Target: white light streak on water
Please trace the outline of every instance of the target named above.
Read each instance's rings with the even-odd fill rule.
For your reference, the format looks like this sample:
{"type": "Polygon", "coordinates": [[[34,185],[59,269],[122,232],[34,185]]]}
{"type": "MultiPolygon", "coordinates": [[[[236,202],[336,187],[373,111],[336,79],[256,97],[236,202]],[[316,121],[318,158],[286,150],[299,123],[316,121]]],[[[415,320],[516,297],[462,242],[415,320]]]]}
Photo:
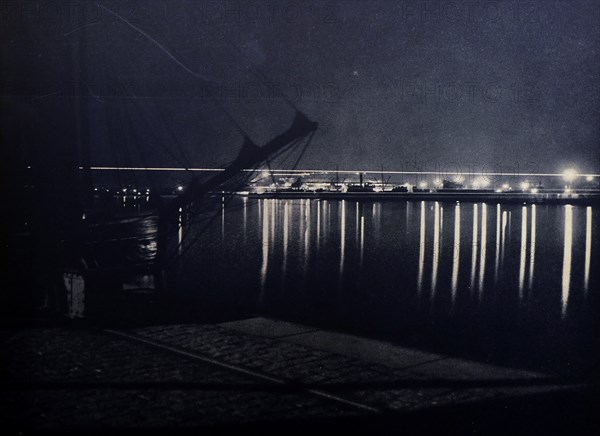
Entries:
{"type": "Polygon", "coordinates": [[[317,223],[316,228],[316,240],[317,238],[316,246],[316,250],[319,251],[321,235],[321,201],[317,199],[317,215],[316,219],[317,223]]]}
{"type": "Polygon", "coordinates": [[[472,255],[471,274],[470,287],[471,291],[474,288],[476,272],[477,255],[478,239],[478,205],[474,203],[473,208],[473,222],[472,245],[472,255]]]}
{"type": "Polygon", "coordinates": [[[584,290],[586,293],[589,289],[589,280],[591,260],[592,233],[592,207],[588,206],[586,209],[586,233],[584,269],[584,290]]]}
{"type": "Polygon", "coordinates": [[[221,207],[221,233],[222,239],[224,242],[225,236],[225,200],[226,199],[222,198],[221,207]]]}
{"type": "Polygon", "coordinates": [[[496,245],[495,256],[494,279],[494,284],[496,284],[498,279],[499,268],[500,256],[501,229],[501,219],[502,213],[500,204],[497,204],[496,223],[496,245]]]}
{"type": "Polygon", "coordinates": [[[181,254],[182,250],[183,230],[183,229],[182,208],[179,208],[178,213],[179,211],[178,218],[178,253],[181,254]]]}
{"type": "Polygon", "coordinates": [[[521,237],[520,252],[519,275],[518,280],[519,296],[519,300],[522,300],[523,296],[524,280],[525,276],[527,247],[527,209],[525,205],[522,208],[521,237]]]}
{"type": "Polygon", "coordinates": [[[244,241],[246,241],[247,227],[247,205],[248,199],[247,197],[243,197],[243,237],[244,241]]]}
{"type": "Polygon", "coordinates": [[[418,292],[420,293],[422,289],[423,277],[423,272],[425,260],[425,249],[426,239],[425,241],[426,233],[426,220],[425,203],[423,200],[421,203],[420,232],[420,243],[419,254],[418,277],[418,292]]]}
{"type": "Polygon", "coordinates": [[[566,315],[570,291],[571,268],[572,258],[572,245],[573,223],[573,207],[569,205],[564,206],[565,210],[564,244],[563,259],[562,282],[562,316],[565,317],[566,315]]]}
{"type": "Polygon", "coordinates": [[[483,203],[482,206],[482,218],[481,239],[479,267],[479,281],[478,286],[480,297],[484,288],[485,272],[486,263],[487,245],[487,204],[483,203]]]}
{"type": "Polygon", "coordinates": [[[362,270],[364,255],[364,249],[365,229],[364,216],[361,216],[360,231],[360,267],[362,270]]]}
{"type": "MultiPolygon", "coordinates": [[[[443,236],[444,215],[444,212],[443,207],[444,206],[440,205],[440,232],[443,236]]],[[[443,239],[440,239],[440,250],[441,252],[443,241],[443,239]]]]}
{"type": "Polygon", "coordinates": [[[275,239],[276,225],[275,215],[278,208],[278,200],[267,200],[270,201],[270,239],[272,245],[274,246],[275,239]]]}
{"type": "Polygon", "coordinates": [[[308,267],[310,255],[310,246],[311,224],[311,200],[306,200],[305,207],[304,205],[305,211],[305,215],[304,215],[306,223],[304,233],[305,231],[304,238],[304,261],[303,274],[305,277],[308,271],[308,267]]]}
{"type": "Polygon", "coordinates": [[[460,262],[460,205],[456,204],[455,208],[454,237],[453,261],[452,276],[451,284],[452,298],[452,304],[454,305],[456,297],[458,281],[459,270],[460,262]]]}
{"type": "Polygon", "coordinates": [[[340,275],[340,281],[344,270],[345,252],[346,226],[346,201],[342,199],[341,206],[341,214],[340,237],[340,263],[339,267],[340,275]]]}
{"type": "Polygon", "coordinates": [[[283,261],[282,266],[283,276],[285,279],[287,268],[288,251],[289,231],[289,204],[287,201],[284,205],[283,229],[283,261]]]}
{"type": "Polygon", "coordinates": [[[360,218],[359,209],[360,211],[360,206],[359,202],[356,202],[356,214],[355,233],[355,238],[356,244],[358,244],[359,238],[360,218]]]}
{"type": "Polygon", "coordinates": [[[260,278],[261,278],[260,285],[261,283],[261,291],[264,293],[267,276],[268,269],[269,247],[269,201],[263,201],[262,222],[262,261],[260,278]]]}
{"type": "Polygon", "coordinates": [[[533,285],[533,281],[535,265],[536,245],[536,235],[537,219],[536,206],[535,204],[531,206],[531,232],[530,239],[531,237],[530,246],[530,252],[529,273],[528,288],[532,289],[533,285]]]}
{"type": "Polygon", "coordinates": [[[436,290],[440,251],[441,248],[440,243],[440,206],[438,202],[435,202],[434,211],[434,243],[432,257],[432,272],[431,287],[432,303],[436,290]]]}
{"type": "Polygon", "coordinates": [[[508,215],[506,211],[503,211],[502,214],[502,258],[500,262],[501,265],[504,265],[504,254],[506,246],[506,227],[508,220],[508,215]]]}

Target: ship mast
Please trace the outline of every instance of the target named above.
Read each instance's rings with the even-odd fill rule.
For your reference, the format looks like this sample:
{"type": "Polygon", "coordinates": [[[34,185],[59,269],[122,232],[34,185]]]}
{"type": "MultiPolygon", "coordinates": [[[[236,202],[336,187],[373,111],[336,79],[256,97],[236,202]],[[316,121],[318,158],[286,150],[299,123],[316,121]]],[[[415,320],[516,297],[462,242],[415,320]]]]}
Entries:
{"type": "Polygon", "coordinates": [[[202,200],[205,195],[214,190],[246,169],[255,168],[261,163],[279,154],[305,137],[309,136],[309,142],[318,127],[318,123],[311,121],[301,112],[297,111],[293,122],[289,129],[274,138],[262,146],[255,145],[249,137],[245,136],[243,145],[236,159],[223,171],[204,182],[200,182],[195,178],[185,191],[159,210],[159,216],[157,242],[157,249],[155,277],[158,287],[164,289],[164,276],[167,260],[166,254],[169,223],[178,215],[180,210],[202,200]]]}
{"type": "Polygon", "coordinates": [[[318,124],[309,120],[303,113],[297,111],[295,118],[290,128],[261,147],[257,146],[246,136],[241,150],[238,156],[227,168],[210,179],[202,183],[195,179],[191,182],[186,191],[162,208],[161,215],[167,217],[178,213],[179,209],[200,200],[208,193],[235,176],[243,170],[254,167],[282,151],[292,143],[314,132],[317,128],[318,124]]]}

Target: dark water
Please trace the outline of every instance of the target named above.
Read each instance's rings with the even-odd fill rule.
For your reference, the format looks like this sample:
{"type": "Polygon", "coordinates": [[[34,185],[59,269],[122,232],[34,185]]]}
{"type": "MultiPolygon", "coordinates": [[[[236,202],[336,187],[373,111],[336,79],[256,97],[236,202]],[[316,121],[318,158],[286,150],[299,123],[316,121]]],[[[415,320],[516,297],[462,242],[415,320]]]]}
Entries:
{"type": "Polygon", "coordinates": [[[367,202],[296,200],[255,200],[239,198],[194,221],[182,215],[177,239],[184,242],[171,253],[184,252],[175,266],[178,288],[214,301],[224,301],[247,310],[388,339],[398,343],[506,365],[553,370],[578,371],[590,364],[593,354],[593,324],[597,309],[597,283],[593,271],[598,263],[598,219],[595,207],[421,202],[367,202]]]}

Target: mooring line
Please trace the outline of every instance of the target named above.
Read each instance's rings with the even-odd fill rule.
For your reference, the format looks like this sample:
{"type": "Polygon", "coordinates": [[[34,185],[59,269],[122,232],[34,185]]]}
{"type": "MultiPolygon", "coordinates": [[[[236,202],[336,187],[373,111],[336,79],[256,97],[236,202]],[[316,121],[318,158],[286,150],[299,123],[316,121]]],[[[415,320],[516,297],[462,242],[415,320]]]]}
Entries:
{"type": "Polygon", "coordinates": [[[235,365],[221,361],[176,347],[171,346],[160,342],[117,330],[108,329],[104,329],[104,332],[134,342],[141,343],[154,348],[215,366],[250,377],[276,384],[290,387],[290,389],[304,392],[320,398],[339,403],[373,413],[383,413],[380,409],[341,397],[319,389],[312,389],[293,384],[288,381],[235,365]]]}

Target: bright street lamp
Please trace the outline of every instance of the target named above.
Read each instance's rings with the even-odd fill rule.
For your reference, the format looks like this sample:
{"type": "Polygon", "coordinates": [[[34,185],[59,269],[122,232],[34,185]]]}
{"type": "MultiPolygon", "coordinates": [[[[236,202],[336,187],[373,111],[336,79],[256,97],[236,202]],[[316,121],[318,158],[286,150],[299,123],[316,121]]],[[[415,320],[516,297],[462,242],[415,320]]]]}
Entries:
{"type": "Polygon", "coordinates": [[[579,175],[577,171],[572,168],[571,168],[564,170],[562,175],[564,180],[569,183],[573,182],[579,175]]]}

